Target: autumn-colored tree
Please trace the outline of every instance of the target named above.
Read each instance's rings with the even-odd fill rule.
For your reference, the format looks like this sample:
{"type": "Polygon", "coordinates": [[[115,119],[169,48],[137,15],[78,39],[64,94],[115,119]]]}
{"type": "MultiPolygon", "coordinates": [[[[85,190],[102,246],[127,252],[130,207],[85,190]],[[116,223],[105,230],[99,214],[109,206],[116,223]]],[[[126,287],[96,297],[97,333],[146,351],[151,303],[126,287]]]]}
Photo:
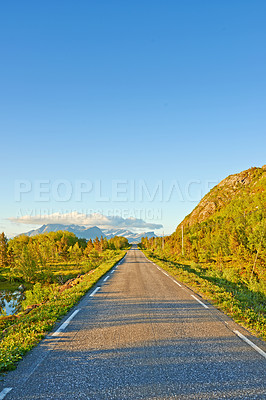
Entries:
{"type": "Polygon", "coordinates": [[[101,252],[101,244],[97,236],[96,237],[93,242],[94,248],[97,252],[101,252]]]}
{"type": "Polygon", "coordinates": [[[101,236],[100,241],[100,250],[101,252],[105,250],[104,245],[104,241],[103,236],[101,236]]]}
{"type": "Polygon", "coordinates": [[[91,239],[89,239],[87,243],[86,249],[84,250],[84,254],[87,258],[93,249],[94,248],[93,243],[91,239]]]}

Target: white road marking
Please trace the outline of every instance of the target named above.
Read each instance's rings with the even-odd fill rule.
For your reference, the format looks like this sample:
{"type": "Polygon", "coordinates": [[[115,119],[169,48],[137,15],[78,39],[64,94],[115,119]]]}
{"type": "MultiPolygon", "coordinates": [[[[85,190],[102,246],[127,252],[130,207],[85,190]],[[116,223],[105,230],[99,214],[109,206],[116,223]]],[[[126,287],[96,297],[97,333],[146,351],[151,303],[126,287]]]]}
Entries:
{"type": "Polygon", "coordinates": [[[238,331],[236,330],[232,331],[244,341],[248,344],[255,350],[265,358],[266,358],[266,353],[251,341],[238,331]]]}
{"type": "Polygon", "coordinates": [[[108,280],[110,276],[107,276],[104,280],[104,282],[108,280]]]}
{"type": "Polygon", "coordinates": [[[115,269],[114,269],[110,272],[113,273],[115,272],[115,269]]]}
{"type": "Polygon", "coordinates": [[[67,320],[53,333],[52,334],[51,336],[55,336],[59,335],[61,331],[65,329],[70,322],[80,310],[81,309],[76,309],[78,310],[75,310],[67,320]]]}
{"type": "Polygon", "coordinates": [[[180,288],[181,287],[183,286],[178,282],[174,280],[172,281],[177,284],[180,288]]]}
{"type": "Polygon", "coordinates": [[[165,272],[163,271],[161,272],[167,276],[170,276],[165,272]]]}
{"type": "Polygon", "coordinates": [[[4,397],[13,389],[11,388],[4,388],[0,393],[0,400],[4,399],[4,397]]]}
{"type": "Polygon", "coordinates": [[[202,302],[197,298],[193,295],[190,296],[192,297],[204,307],[208,309],[209,307],[205,304],[202,302]]]}
{"type": "Polygon", "coordinates": [[[90,295],[90,297],[93,297],[96,292],[101,288],[99,287],[97,287],[90,295]]]}

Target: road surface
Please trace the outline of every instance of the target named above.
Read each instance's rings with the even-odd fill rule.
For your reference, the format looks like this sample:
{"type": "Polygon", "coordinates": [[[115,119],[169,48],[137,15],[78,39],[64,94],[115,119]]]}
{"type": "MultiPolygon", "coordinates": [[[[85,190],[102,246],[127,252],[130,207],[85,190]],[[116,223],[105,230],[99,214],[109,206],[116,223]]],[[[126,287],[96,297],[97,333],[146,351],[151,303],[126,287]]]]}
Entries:
{"type": "Polygon", "coordinates": [[[265,343],[253,338],[242,328],[234,322],[151,262],[146,259],[142,252],[133,247],[121,263],[101,279],[98,283],[48,336],[20,362],[17,369],[7,374],[1,383],[0,398],[25,400],[48,399],[60,400],[79,399],[190,399],[266,399],[266,364],[265,353],[260,353],[239,337],[235,331],[243,334],[261,349],[265,351],[265,343]]]}

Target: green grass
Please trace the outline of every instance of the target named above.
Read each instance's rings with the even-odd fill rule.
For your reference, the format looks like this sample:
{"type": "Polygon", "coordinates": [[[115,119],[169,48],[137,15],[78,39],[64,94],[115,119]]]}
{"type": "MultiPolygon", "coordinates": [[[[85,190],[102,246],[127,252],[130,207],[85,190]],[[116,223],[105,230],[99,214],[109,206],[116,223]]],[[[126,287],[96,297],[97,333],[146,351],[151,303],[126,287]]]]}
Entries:
{"type": "Polygon", "coordinates": [[[110,258],[115,251],[116,250],[107,250],[100,254],[96,262],[94,262],[89,259],[81,259],[79,262],[75,261],[57,261],[48,263],[45,267],[40,265],[39,269],[37,269],[34,278],[32,282],[25,282],[22,276],[15,272],[9,267],[2,268],[0,271],[0,290],[13,291],[17,289],[20,284],[22,284],[28,288],[32,287],[33,283],[40,282],[45,283],[45,282],[62,284],[68,280],[73,278],[80,274],[85,274],[94,269],[99,265],[105,260],[110,258]]]}
{"type": "MultiPolygon", "coordinates": [[[[3,291],[7,291],[14,292],[20,286],[21,282],[16,282],[0,281],[0,292],[3,291]]],[[[24,286],[26,286],[25,284],[24,286]]],[[[29,285],[28,286],[29,288],[29,285]]]]}
{"type": "Polygon", "coordinates": [[[110,259],[104,262],[93,271],[82,276],[78,284],[60,293],[58,292],[43,304],[36,308],[32,309],[30,313],[26,314],[22,313],[17,316],[0,317],[0,321],[0,347],[0,372],[15,369],[17,363],[23,356],[27,352],[41,340],[54,326],[57,320],[65,315],[97,281],[121,259],[125,255],[126,251],[116,251],[116,254],[110,259]]]}
{"type": "Polygon", "coordinates": [[[159,256],[149,251],[143,251],[145,255],[165,270],[171,275],[191,288],[200,295],[228,315],[237,322],[261,338],[266,340],[266,299],[261,287],[255,284],[248,286],[240,281],[230,280],[230,275],[227,271],[227,275],[214,269],[207,265],[202,265],[194,263],[186,264],[181,264],[159,256]]]}

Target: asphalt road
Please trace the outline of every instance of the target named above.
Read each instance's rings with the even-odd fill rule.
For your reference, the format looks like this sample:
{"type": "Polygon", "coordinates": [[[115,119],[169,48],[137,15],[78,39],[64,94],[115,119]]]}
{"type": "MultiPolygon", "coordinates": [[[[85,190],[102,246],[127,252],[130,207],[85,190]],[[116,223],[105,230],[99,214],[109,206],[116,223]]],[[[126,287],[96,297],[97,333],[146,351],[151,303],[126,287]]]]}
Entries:
{"type": "Polygon", "coordinates": [[[16,370],[8,373],[1,383],[0,398],[11,399],[52,399],[56,400],[81,399],[217,399],[266,399],[266,359],[232,331],[238,330],[265,351],[265,343],[255,338],[183,285],[175,281],[152,263],[148,261],[140,251],[133,248],[128,253],[121,264],[101,280],[82,300],[66,317],[62,332],[52,333],[25,357],[16,370]],[[69,316],[73,317],[69,323],[69,316]]]}

